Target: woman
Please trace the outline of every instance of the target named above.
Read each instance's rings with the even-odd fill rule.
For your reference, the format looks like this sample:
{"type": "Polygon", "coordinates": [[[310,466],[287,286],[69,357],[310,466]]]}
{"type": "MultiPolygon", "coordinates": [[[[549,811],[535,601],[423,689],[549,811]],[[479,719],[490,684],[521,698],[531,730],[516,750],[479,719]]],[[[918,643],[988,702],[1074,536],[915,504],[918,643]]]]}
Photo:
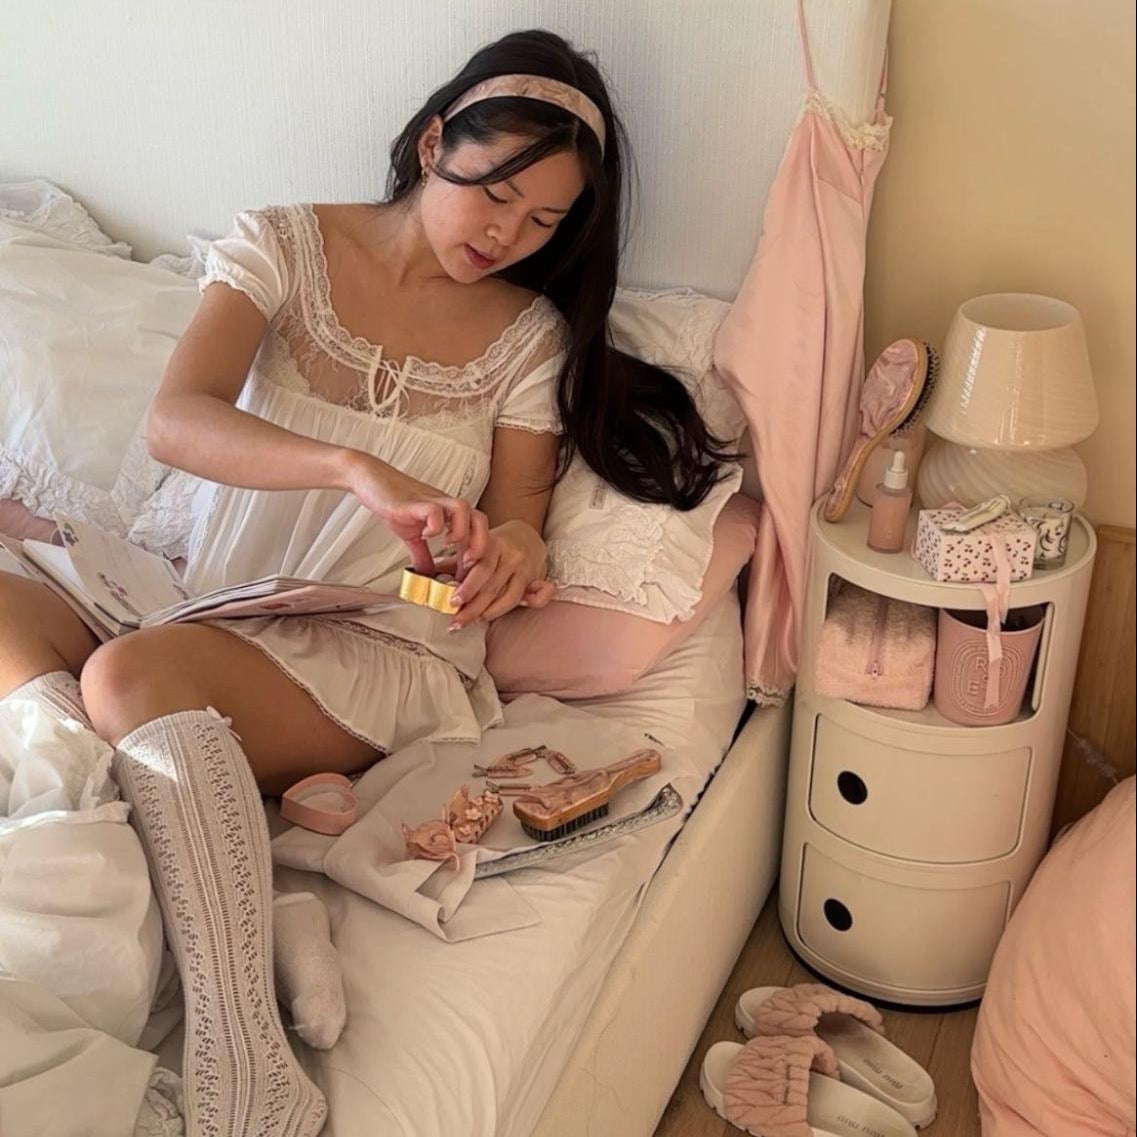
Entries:
{"type": "Polygon", "coordinates": [[[327,1108],[285,1043],[271,989],[271,869],[260,797],[317,770],[355,771],[416,738],[476,740],[501,711],[484,666],[484,624],[521,604],[541,606],[550,600],[541,530],[558,463],[577,452],[615,488],[636,498],[692,508],[715,482],[721,453],[678,380],[609,348],[605,323],[615,290],[619,236],[622,132],[595,66],[549,32],[525,32],[485,47],[423,106],[394,143],[388,199],[380,204],[293,206],[240,214],[233,232],[211,250],[199,310],[176,348],[151,409],[147,439],[155,457],[201,477],[209,499],[193,533],[187,576],[197,591],[277,572],[392,590],[408,557],[423,572],[438,571],[428,541],[453,545],[459,607],[451,618],[407,603],[351,616],[217,621],[144,630],[99,646],[65,606],[38,584],[0,576],[0,692],[20,691],[65,714],[84,715],[116,749],[115,772],[148,856],[186,996],[185,1098],[189,1133],[286,1135],[318,1133],[327,1108]]]}

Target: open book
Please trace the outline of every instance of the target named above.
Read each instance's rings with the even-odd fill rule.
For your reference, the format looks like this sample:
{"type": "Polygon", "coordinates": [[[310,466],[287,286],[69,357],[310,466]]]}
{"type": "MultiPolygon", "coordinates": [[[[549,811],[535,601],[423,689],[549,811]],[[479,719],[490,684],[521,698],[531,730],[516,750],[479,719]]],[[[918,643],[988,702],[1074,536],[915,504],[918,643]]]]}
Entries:
{"type": "Polygon", "coordinates": [[[0,549],[0,570],[20,572],[47,585],[68,603],[101,640],[140,628],[177,622],[221,618],[294,615],[353,611],[381,607],[396,601],[396,597],[364,588],[275,575],[193,596],[171,562],[87,523],[63,515],[55,516],[64,545],[59,546],[29,539],[22,541],[4,540],[0,549]]]}

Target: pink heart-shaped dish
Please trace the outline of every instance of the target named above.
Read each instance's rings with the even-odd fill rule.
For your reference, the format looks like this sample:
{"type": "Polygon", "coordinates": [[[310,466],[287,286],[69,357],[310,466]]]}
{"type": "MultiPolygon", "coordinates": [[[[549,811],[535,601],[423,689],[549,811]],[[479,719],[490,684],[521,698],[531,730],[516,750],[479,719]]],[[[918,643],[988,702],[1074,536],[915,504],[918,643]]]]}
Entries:
{"type": "Polygon", "coordinates": [[[281,798],[280,813],[282,818],[296,825],[325,835],[338,836],[356,821],[357,813],[357,799],[350,782],[344,775],[330,772],[316,774],[303,779],[287,789],[281,798]]]}

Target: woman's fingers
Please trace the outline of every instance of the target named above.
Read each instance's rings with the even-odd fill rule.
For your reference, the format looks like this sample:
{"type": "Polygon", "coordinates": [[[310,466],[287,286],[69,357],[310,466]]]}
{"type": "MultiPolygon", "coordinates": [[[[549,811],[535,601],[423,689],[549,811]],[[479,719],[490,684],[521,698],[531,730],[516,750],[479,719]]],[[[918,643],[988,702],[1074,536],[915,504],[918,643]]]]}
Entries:
{"type": "Polygon", "coordinates": [[[445,499],[440,504],[445,514],[446,525],[445,529],[446,537],[449,542],[461,545],[467,542],[470,530],[471,510],[470,504],[461,499],[445,499]]]}
{"type": "Polygon", "coordinates": [[[438,571],[438,567],[435,562],[426,541],[421,538],[410,538],[403,541],[411,554],[412,566],[414,572],[434,577],[438,571]]]}
{"type": "Polygon", "coordinates": [[[515,574],[507,583],[505,587],[492,602],[482,611],[481,618],[487,621],[491,621],[511,611],[521,603],[527,592],[527,582],[523,575],[515,574]]]}
{"type": "MultiPolygon", "coordinates": [[[[500,554],[489,556],[475,563],[466,573],[454,594],[454,598],[462,608],[473,601],[489,584],[501,567],[500,554]]],[[[458,569],[461,570],[463,556],[458,556],[458,569]]]]}
{"type": "Polygon", "coordinates": [[[550,581],[542,579],[530,582],[520,602],[521,606],[534,609],[540,609],[546,607],[556,596],[556,586],[550,581]]]}
{"type": "Polygon", "coordinates": [[[422,524],[419,538],[423,539],[438,536],[447,528],[447,515],[441,504],[433,502],[421,502],[413,505],[409,511],[412,517],[422,524]]]}
{"type": "Polygon", "coordinates": [[[513,577],[513,569],[500,560],[493,572],[485,575],[486,562],[479,562],[470,572],[455,594],[455,598],[463,600],[451,626],[455,628],[465,627],[484,616],[485,612],[509,586],[513,577]]]}
{"type": "Polygon", "coordinates": [[[489,522],[486,514],[479,510],[472,510],[470,514],[466,547],[460,562],[467,570],[476,562],[480,560],[485,556],[489,543],[489,522]]]}

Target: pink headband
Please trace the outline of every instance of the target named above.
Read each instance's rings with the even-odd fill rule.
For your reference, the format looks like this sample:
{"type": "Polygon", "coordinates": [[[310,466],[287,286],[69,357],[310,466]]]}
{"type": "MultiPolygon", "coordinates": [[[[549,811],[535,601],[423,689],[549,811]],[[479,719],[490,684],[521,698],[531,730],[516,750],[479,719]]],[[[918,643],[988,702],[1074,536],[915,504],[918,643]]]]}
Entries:
{"type": "Polygon", "coordinates": [[[521,97],[539,100],[559,106],[573,114],[589,126],[598,140],[602,154],[605,146],[605,128],[603,116],[594,102],[578,89],[554,79],[530,74],[510,74],[492,77],[471,87],[445,111],[443,118],[447,121],[472,104],[486,99],[498,97],[521,97]]]}

